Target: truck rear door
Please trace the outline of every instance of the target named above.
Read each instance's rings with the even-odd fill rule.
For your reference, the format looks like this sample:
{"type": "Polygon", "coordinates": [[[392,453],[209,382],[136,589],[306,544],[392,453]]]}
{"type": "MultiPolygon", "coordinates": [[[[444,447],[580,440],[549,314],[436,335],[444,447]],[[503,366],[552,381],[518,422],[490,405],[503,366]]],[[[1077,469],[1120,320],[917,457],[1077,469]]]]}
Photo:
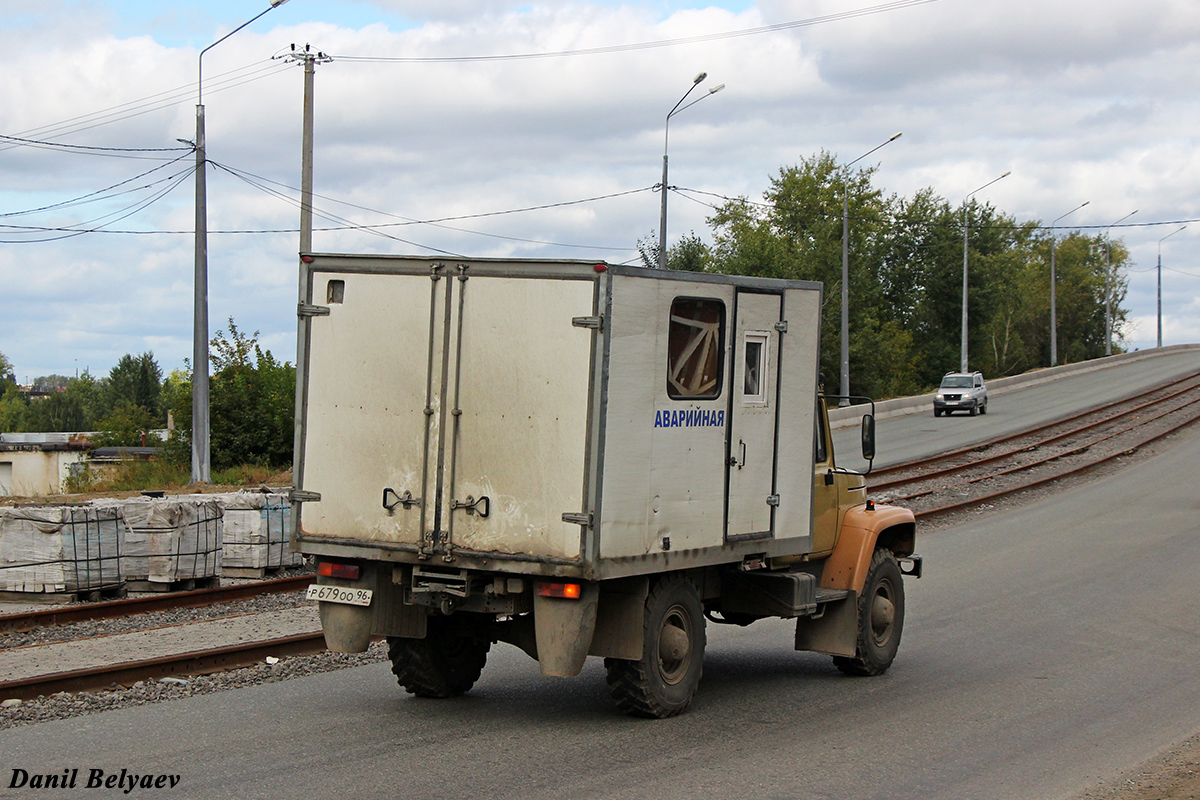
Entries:
{"type": "Polygon", "coordinates": [[[571,324],[573,318],[595,314],[596,280],[578,269],[563,274],[510,264],[435,264],[403,259],[341,265],[336,257],[316,257],[310,292],[326,302],[309,317],[299,489],[321,495],[321,501],[303,503],[303,536],[397,544],[450,560],[461,551],[570,559],[580,555],[580,527],[562,522],[563,513],[583,510],[593,343],[591,332],[571,324]]]}

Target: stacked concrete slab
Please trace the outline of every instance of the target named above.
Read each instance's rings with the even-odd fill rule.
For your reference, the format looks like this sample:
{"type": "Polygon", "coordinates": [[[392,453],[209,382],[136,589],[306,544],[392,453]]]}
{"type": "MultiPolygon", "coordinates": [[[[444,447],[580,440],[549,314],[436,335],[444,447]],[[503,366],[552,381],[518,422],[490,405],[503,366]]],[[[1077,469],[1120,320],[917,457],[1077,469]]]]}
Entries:
{"type": "Polygon", "coordinates": [[[220,503],[210,496],[140,498],[96,502],[101,508],[112,504],[120,509],[129,525],[122,552],[125,576],[131,588],[168,589],[182,583],[209,582],[221,575],[223,532],[223,510],[220,503]]]}
{"type": "Polygon", "coordinates": [[[291,552],[288,546],[291,509],[286,489],[258,489],[215,495],[224,509],[223,527],[224,531],[222,573],[234,577],[260,577],[266,572],[299,564],[302,560],[300,554],[291,552]]]}
{"type": "Polygon", "coordinates": [[[0,508],[0,591],[31,593],[72,593],[101,591],[120,588],[124,582],[123,548],[130,531],[120,508],[75,505],[0,508]]]}

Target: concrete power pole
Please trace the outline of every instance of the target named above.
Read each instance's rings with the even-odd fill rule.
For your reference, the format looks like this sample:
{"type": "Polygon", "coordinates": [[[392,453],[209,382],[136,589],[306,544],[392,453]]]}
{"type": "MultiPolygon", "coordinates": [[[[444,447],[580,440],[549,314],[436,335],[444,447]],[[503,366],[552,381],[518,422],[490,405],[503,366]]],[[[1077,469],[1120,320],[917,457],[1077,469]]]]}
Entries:
{"type": "Polygon", "coordinates": [[[292,45],[292,52],[287,55],[288,59],[304,65],[303,126],[302,151],[300,236],[299,241],[299,253],[310,253],[312,246],[313,149],[314,109],[314,84],[315,64],[332,62],[331,57],[321,52],[312,52],[311,45],[306,44],[303,51],[298,51],[292,45]]]}

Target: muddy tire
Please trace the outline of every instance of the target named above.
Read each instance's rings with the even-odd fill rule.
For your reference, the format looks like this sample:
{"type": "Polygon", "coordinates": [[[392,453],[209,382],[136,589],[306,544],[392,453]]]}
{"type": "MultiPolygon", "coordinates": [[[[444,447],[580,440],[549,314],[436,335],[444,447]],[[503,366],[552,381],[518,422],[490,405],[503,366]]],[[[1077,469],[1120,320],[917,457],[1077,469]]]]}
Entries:
{"type": "Polygon", "coordinates": [[[703,610],[697,589],[688,579],[672,576],[658,582],[649,593],[645,607],[642,657],[639,661],[605,658],[609,692],[622,712],[635,716],[660,719],[677,715],[689,706],[697,690],[701,676],[706,639],[703,610]]]}
{"type": "Polygon", "coordinates": [[[890,550],[880,548],[875,551],[858,604],[858,636],[855,657],[835,656],[833,660],[838,669],[847,675],[860,676],[875,676],[884,673],[891,665],[897,653],[903,628],[905,606],[902,576],[896,559],[890,550]]]}
{"type": "Polygon", "coordinates": [[[469,690],[480,677],[490,649],[490,641],[473,638],[465,628],[450,617],[431,617],[428,621],[427,634],[424,639],[389,637],[388,642],[392,670],[401,686],[408,692],[419,697],[444,698],[459,696],[469,690]]]}

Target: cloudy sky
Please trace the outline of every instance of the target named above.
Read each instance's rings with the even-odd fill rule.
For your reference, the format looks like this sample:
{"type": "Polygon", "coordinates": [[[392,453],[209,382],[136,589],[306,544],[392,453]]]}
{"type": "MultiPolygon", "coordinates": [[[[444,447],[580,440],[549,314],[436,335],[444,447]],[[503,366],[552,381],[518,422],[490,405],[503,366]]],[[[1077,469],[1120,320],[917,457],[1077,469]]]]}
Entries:
{"type": "MultiPolygon", "coordinates": [[[[1020,219],[1051,220],[1089,201],[1058,224],[1102,228],[1138,210],[1112,233],[1132,249],[1129,347],[1153,347],[1156,339],[1156,265],[1161,247],[1164,343],[1200,342],[1200,113],[1192,88],[1200,67],[1200,5],[1193,0],[820,0],[569,2],[565,0],[290,0],[206,53],[203,63],[208,155],[210,318],[214,332],[230,317],[279,356],[293,361],[303,70],[285,57],[294,43],[331,55],[316,71],[315,251],[636,259],[636,242],[657,231],[664,117],[701,70],[710,75],[693,96],[721,82],[727,87],[671,120],[670,183],[698,193],[670,196],[669,238],[694,230],[707,239],[705,194],[758,198],[776,171],[824,148],[849,161],[903,130],[903,136],[863,163],[878,163],[877,187],[906,196],[927,185],[954,203],[1007,170],[1013,173],[975,196],[1020,219]]],[[[0,346],[22,381],[45,374],[107,373],[121,355],[152,350],[167,372],[191,354],[194,200],[191,150],[177,140],[194,139],[198,52],[269,6],[266,0],[4,0],[0,20],[0,314],[0,346]]]]}

